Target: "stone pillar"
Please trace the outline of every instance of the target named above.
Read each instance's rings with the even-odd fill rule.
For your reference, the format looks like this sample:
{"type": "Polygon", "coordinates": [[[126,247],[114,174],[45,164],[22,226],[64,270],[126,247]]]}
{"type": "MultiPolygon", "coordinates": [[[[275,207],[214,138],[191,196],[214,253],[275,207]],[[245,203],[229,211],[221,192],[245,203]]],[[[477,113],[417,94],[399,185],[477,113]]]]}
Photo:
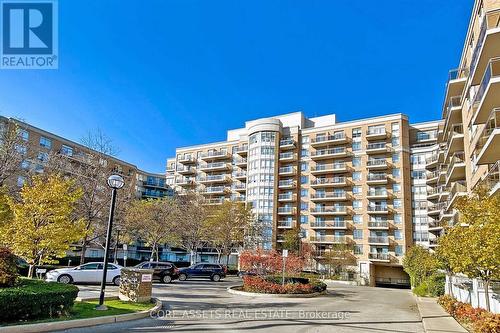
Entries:
{"type": "Polygon", "coordinates": [[[152,292],[152,276],[154,271],[151,269],[125,268],[122,268],[120,278],[119,297],[121,300],[135,302],[147,302],[151,300],[152,292]]]}

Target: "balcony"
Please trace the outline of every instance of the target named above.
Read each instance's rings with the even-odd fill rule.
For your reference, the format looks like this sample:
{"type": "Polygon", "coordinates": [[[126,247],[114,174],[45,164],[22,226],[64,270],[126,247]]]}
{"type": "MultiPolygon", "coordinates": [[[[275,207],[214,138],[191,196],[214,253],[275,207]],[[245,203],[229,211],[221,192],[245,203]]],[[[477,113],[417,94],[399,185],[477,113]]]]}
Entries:
{"type": "Polygon", "coordinates": [[[368,237],[368,242],[369,244],[378,245],[389,245],[389,237],[385,236],[376,236],[372,237],[368,237]]]}
{"type": "Polygon", "coordinates": [[[236,179],[240,180],[244,179],[243,180],[247,178],[247,173],[245,172],[237,172],[233,174],[233,177],[236,179]]]}
{"type": "Polygon", "coordinates": [[[233,196],[231,199],[232,201],[237,202],[244,203],[246,200],[246,196],[244,195],[236,195],[238,196],[233,196]]]}
{"type": "Polygon", "coordinates": [[[342,187],[347,186],[347,181],[346,177],[334,177],[330,178],[317,178],[311,181],[311,187],[342,187]]]}
{"type": "Polygon", "coordinates": [[[292,179],[287,179],[285,180],[280,180],[278,184],[278,187],[281,188],[295,188],[296,186],[296,182],[292,179]]]}
{"type": "Polygon", "coordinates": [[[234,147],[233,150],[234,153],[239,155],[242,156],[246,156],[248,152],[248,145],[242,145],[240,146],[234,147]]]}
{"type": "Polygon", "coordinates": [[[283,167],[280,167],[279,170],[279,175],[294,175],[296,173],[296,169],[292,166],[287,166],[283,167]]]}
{"type": "Polygon", "coordinates": [[[446,209],[447,203],[445,202],[438,202],[440,203],[432,204],[428,205],[427,210],[428,215],[435,216],[433,215],[438,215],[440,214],[442,210],[446,209]]]}
{"type": "Polygon", "coordinates": [[[489,170],[482,182],[490,189],[490,195],[493,195],[499,192],[500,186],[500,161],[497,161],[489,170]]]}
{"type": "Polygon", "coordinates": [[[446,102],[445,106],[443,108],[443,114],[442,116],[444,120],[445,118],[445,129],[449,124],[453,124],[462,122],[462,117],[461,113],[462,107],[461,101],[462,95],[457,95],[459,96],[454,96],[449,98],[446,102]]]}
{"type": "Polygon", "coordinates": [[[188,179],[183,177],[181,178],[177,178],[175,184],[179,186],[186,187],[194,186],[195,185],[195,181],[192,179],[188,179]]]}
{"type": "Polygon", "coordinates": [[[343,173],[348,171],[347,163],[343,162],[336,162],[338,163],[328,164],[317,164],[311,167],[311,173],[316,175],[320,174],[335,173],[343,173]]]}
{"type": "Polygon", "coordinates": [[[386,189],[382,189],[384,190],[369,190],[367,194],[367,198],[370,199],[387,199],[389,196],[389,194],[386,189]]]}
{"type": "Polygon", "coordinates": [[[500,33],[499,35],[500,30],[499,26],[500,12],[499,10],[493,10],[485,13],[483,17],[478,35],[476,44],[473,51],[470,67],[470,73],[472,85],[480,84],[481,74],[484,72],[485,68],[488,64],[488,60],[500,54],[500,33]]]}
{"type": "Polygon", "coordinates": [[[220,183],[229,182],[230,180],[230,178],[226,175],[208,175],[210,176],[201,177],[197,177],[197,181],[201,183],[220,183]]]}
{"type": "Polygon", "coordinates": [[[482,124],[486,122],[491,111],[498,106],[498,97],[500,93],[500,58],[494,58],[489,61],[473,101],[473,105],[475,110],[475,114],[473,117],[473,124],[482,124]]]}
{"type": "Polygon", "coordinates": [[[348,214],[348,211],[346,206],[320,206],[312,208],[311,207],[310,211],[312,215],[344,215],[348,214]]]}
{"type": "Polygon", "coordinates": [[[292,139],[284,139],[280,140],[280,148],[283,149],[291,149],[295,148],[295,141],[292,139]]]}
{"type": "Polygon", "coordinates": [[[213,163],[210,163],[204,164],[199,167],[201,171],[213,171],[224,170],[228,170],[232,167],[231,166],[229,163],[221,162],[217,162],[213,163]]]}
{"type": "Polygon", "coordinates": [[[368,154],[372,154],[385,153],[387,152],[389,148],[386,143],[369,143],[368,145],[367,143],[366,152],[368,154]]]}
{"type": "Polygon", "coordinates": [[[178,156],[178,162],[184,164],[192,164],[196,163],[196,158],[194,156],[188,155],[178,156]]]}
{"type": "Polygon", "coordinates": [[[476,148],[479,151],[477,163],[480,164],[493,164],[499,159],[500,155],[500,108],[495,108],[491,113],[482,132],[481,132],[476,148]]]}
{"type": "Polygon", "coordinates": [[[206,205],[218,205],[222,204],[225,200],[225,198],[223,197],[221,198],[214,198],[206,199],[203,203],[206,205]]]}
{"type": "Polygon", "coordinates": [[[383,173],[369,173],[367,177],[367,184],[375,185],[376,184],[385,184],[388,182],[388,178],[387,174],[383,173]]]}
{"type": "Polygon", "coordinates": [[[278,195],[278,201],[281,202],[295,202],[297,198],[296,194],[292,193],[282,193],[278,195]]]}
{"type": "Polygon", "coordinates": [[[439,231],[443,229],[443,225],[438,221],[434,219],[429,219],[428,222],[428,230],[431,232],[439,231]]]}
{"type": "Polygon", "coordinates": [[[438,153],[434,153],[429,157],[426,158],[426,169],[431,169],[437,166],[439,159],[439,155],[438,153]]]}
{"type": "Polygon", "coordinates": [[[369,214],[389,214],[390,209],[389,208],[387,205],[369,205],[367,210],[369,214]]]}
{"type": "Polygon", "coordinates": [[[227,159],[231,158],[232,154],[227,151],[211,151],[204,153],[201,155],[201,159],[204,160],[210,160],[227,159]]]}
{"type": "Polygon", "coordinates": [[[451,96],[457,96],[462,94],[469,72],[468,68],[458,68],[449,71],[448,80],[446,85],[445,100],[445,105],[451,96]]]}
{"type": "Polygon", "coordinates": [[[347,192],[343,191],[341,192],[322,192],[316,193],[311,195],[311,201],[317,202],[328,201],[343,201],[348,200],[347,192]]]}
{"type": "Polygon", "coordinates": [[[460,182],[455,182],[452,186],[450,192],[448,204],[447,206],[447,210],[450,210],[451,208],[459,197],[467,195],[467,187],[465,181],[458,181],[460,182]]]}
{"type": "Polygon", "coordinates": [[[388,137],[388,133],[387,133],[385,128],[378,127],[376,128],[369,128],[366,132],[366,139],[369,140],[379,140],[384,139],[388,137]]]}
{"type": "Polygon", "coordinates": [[[313,243],[317,243],[336,244],[346,244],[348,239],[344,236],[326,235],[317,235],[315,236],[310,236],[310,242],[313,243]]]}
{"type": "Polygon", "coordinates": [[[458,180],[465,179],[465,156],[464,152],[457,152],[453,154],[453,155],[450,159],[447,172],[446,175],[446,184],[450,186],[450,182],[456,181],[458,180]]]}
{"type": "Polygon", "coordinates": [[[278,220],[277,224],[277,228],[282,229],[291,229],[295,227],[296,221],[294,220],[278,220]]]}
{"type": "Polygon", "coordinates": [[[178,166],[177,171],[177,173],[184,175],[195,174],[196,172],[196,168],[192,166],[178,166]]]}
{"type": "Polygon", "coordinates": [[[310,224],[310,228],[315,229],[347,229],[347,225],[345,221],[323,221],[319,222],[311,222],[310,224]]]}
{"type": "Polygon", "coordinates": [[[445,160],[451,155],[455,152],[464,150],[464,142],[463,125],[461,124],[456,124],[452,125],[449,131],[445,136],[447,137],[447,148],[445,154],[445,160]]]}
{"type": "Polygon", "coordinates": [[[388,221],[369,221],[368,223],[368,227],[369,229],[380,230],[388,230],[390,225],[388,221]]]}
{"type": "Polygon", "coordinates": [[[294,207],[278,207],[278,214],[281,215],[295,215],[296,213],[296,208],[294,207]]]}
{"type": "Polygon", "coordinates": [[[367,161],[367,169],[372,170],[376,170],[387,169],[389,165],[386,160],[387,159],[371,159],[367,161]]]}
{"type": "Polygon", "coordinates": [[[347,142],[347,138],[344,133],[335,133],[334,135],[316,136],[318,137],[312,139],[311,142],[311,146],[316,147],[316,146],[329,145],[338,144],[342,144],[347,142]]]}
{"type": "Polygon", "coordinates": [[[234,184],[232,188],[237,192],[242,192],[246,191],[246,184],[244,183],[240,183],[238,184],[234,184]]]}
{"type": "Polygon", "coordinates": [[[245,158],[239,158],[241,159],[237,159],[234,161],[235,165],[241,168],[246,168],[247,166],[247,159],[245,158]]]}
{"type": "Polygon", "coordinates": [[[296,160],[297,156],[295,153],[291,152],[284,152],[279,154],[279,160],[282,161],[291,161],[296,160]]]}
{"type": "Polygon", "coordinates": [[[368,256],[369,260],[373,261],[382,262],[390,262],[391,259],[390,254],[386,253],[369,253],[368,256]]]}
{"type": "Polygon", "coordinates": [[[203,194],[209,195],[216,194],[223,194],[227,192],[229,192],[229,190],[227,187],[221,186],[214,186],[210,187],[207,187],[200,192],[203,194]]]}
{"type": "Polygon", "coordinates": [[[316,160],[332,158],[340,158],[345,157],[349,154],[348,153],[347,149],[344,147],[336,147],[338,148],[333,148],[317,150],[312,152],[311,157],[311,159],[316,160]]]}

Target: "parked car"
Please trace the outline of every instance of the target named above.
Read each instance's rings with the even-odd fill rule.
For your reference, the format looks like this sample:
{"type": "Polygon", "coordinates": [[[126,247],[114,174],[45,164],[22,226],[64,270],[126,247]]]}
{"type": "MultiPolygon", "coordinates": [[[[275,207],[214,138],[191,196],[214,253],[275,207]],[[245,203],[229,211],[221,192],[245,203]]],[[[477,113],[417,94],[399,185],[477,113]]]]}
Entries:
{"type": "Polygon", "coordinates": [[[173,263],[167,262],[142,262],[134,267],[146,269],[154,269],[153,278],[154,280],[158,280],[164,283],[169,283],[178,278],[179,276],[179,270],[173,263]]]}
{"type": "Polygon", "coordinates": [[[225,266],[218,264],[213,264],[199,263],[201,264],[196,264],[186,268],[181,268],[179,271],[179,280],[184,281],[190,278],[208,278],[213,281],[217,282],[226,277],[227,269],[225,266]]]}
{"type": "Polygon", "coordinates": [[[242,278],[244,276],[256,276],[257,274],[256,272],[250,271],[239,271],[237,275],[238,275],[238,277],[242,278]]]}
{"type": "MultiPolygon", "coordinates": [[[[62,268],[49,271],[46,275],[46,281],[58,282],[67,284],[72,283],[98,283],[102,280],[103,268],[103,262],[91,262],[76,267],[62,268]]],[[[120,274],[122,266],[115,264],[108,264],[107,275],[106,279],[107,283],[112,283],[118,286],[120,283],[120,274]]]]}

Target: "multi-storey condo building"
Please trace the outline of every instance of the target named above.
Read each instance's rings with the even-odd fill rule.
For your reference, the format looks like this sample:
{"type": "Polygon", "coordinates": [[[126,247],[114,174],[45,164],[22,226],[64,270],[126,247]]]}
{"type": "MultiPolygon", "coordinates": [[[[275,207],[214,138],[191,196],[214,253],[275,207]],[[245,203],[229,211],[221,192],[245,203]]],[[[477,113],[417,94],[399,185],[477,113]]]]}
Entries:
{"type": "MultiPolygon", "coordinates": [[[[436,194],[432,196],[432,203],[429,209],[429,217],[437,223],[431,229],[435,236],[443,234],[445,225],[454,225],[458,218],[454,204],[459,196],[468,194],[479,184],[485,184],[491,188],[491,194],[497,193],[499,187],[500,131],[500,2],[495,0],[476,0],[473,9],[458,69],[451,70],[446,87],[443,111],[443,120],[440,126],[438,139],[439,145],[427,163],[428,175],[428,184],[435,187],[436,194]]],[[[437,245],[435,241],[430,244],[432,248],[437,245]]]]}
{"type": "Polygon", "coordinates": [[[416,241],[428,242],[425,171],[425,159],[435,149],[438,122],[410,125],[405,115],[397,114],[346,122],[337,123],[335,115],[307,118],[300,112],[289,114],[245,122],[245,127],[228,131],[226,141],[180,148],[176,149],[176,157],[167,159],[167,181],[180,193],[192,190],[202,193],[209,204],[219,204],[226,200],[244,201],[251,207],[257,219],[262,225],[262,247],[280,249],[284,231],[299,227],[304,240],[312,245],[318,268],[322,268],[325,253],[338,243],[349,248],[361,276],[372,284],[406,282],[406,276],[401,267],[401,259],[406,249],[416,241]],[[412,173],[421,175],[419,179],[411,180],[412,173]],[[418,159],[418,163],[411,164],[410,157],[418,159]],[[422,204],[421,210],[415,203],[422,204]]]}

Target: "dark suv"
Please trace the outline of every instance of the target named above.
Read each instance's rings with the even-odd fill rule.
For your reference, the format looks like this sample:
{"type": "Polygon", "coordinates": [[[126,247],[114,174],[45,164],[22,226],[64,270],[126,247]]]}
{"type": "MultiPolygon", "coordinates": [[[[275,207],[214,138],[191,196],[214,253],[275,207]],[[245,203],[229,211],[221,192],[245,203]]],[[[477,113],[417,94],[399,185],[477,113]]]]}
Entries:
{"type": "Polygon", "coordinates": [[[167,262],[142,262],[134,267],[146,269],[154,269],[153,278],[155,280],[159,280],[164,283],[169,283],[173,280],[177,279],[179,276],[179,271],[177,267],[173,263],[167,262]]]}
{"type": "Polygon", "coordinates": [[[218,264],[213,264],[201,263],[199,264],[195,264],[189,267],[185,268],[181,268],[179,271],[179,280],[184,281],[190,278],[209,278],[213,281],[217,282],[226,277],[227,270],[225,266],[218,264]]]}

